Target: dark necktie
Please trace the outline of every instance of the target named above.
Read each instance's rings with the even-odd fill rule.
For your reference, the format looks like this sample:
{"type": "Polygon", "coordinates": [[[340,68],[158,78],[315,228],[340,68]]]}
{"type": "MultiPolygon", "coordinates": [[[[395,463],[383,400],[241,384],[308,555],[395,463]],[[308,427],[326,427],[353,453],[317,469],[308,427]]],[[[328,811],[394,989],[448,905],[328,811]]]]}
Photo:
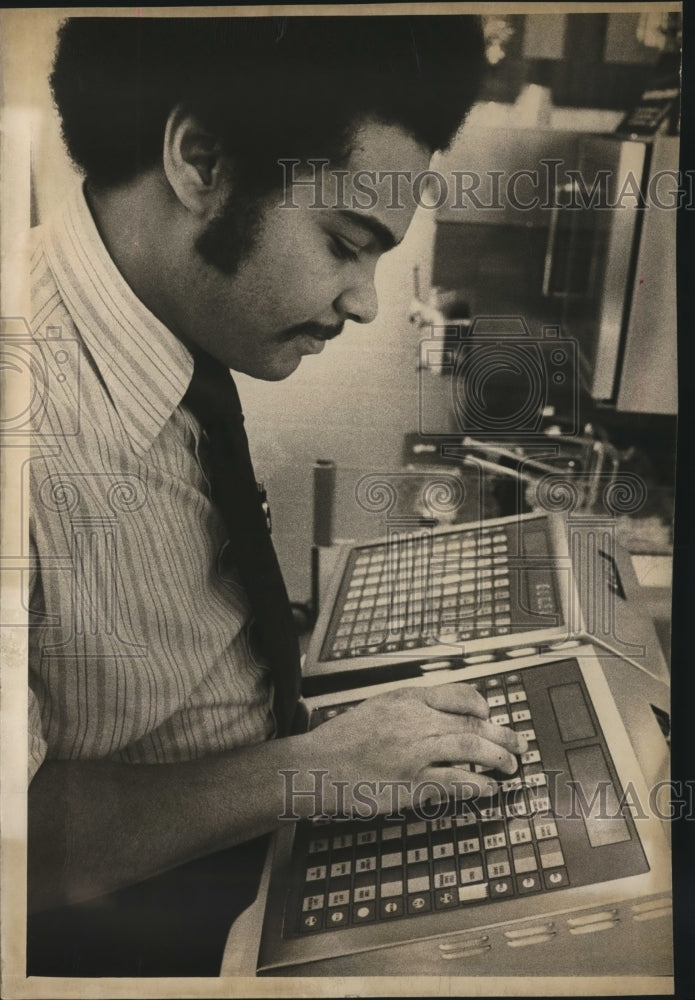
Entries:
{"type": "Polygon", "coordinates": [[[300,657],[297,636],[289,600],[270,534],[263,498],[254,475],[238,392],[228,369],[207,354],[196,356],[193,378],[183,401],[200,421],[207,432],[210,444],[210,475],[213,499],[223,516],[229,535],[229,542],[234,561],[250,602],[262,651],[272,674],[275,688],[274,711],[280,737],[290,733],[300,691],[300,657]]]}

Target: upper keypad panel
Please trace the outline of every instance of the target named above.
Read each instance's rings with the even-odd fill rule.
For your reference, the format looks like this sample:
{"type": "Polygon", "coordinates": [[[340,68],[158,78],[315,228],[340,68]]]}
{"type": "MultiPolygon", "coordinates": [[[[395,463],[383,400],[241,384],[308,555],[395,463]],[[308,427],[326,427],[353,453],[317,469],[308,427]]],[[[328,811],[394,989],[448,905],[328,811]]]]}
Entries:
{"type": "Polygon", "coordinates": [[[505,525],[488,528],[470,528],[444,535],[424,536],[403,541],[396,545],[387,542],[357,550],[349,571],[349,579],[334,614],[322,654],[324,659],[340,659],[423,647],[440,643],[459,642],[508,634],[512,626],[509,564],[510,542],[505,525]]]}

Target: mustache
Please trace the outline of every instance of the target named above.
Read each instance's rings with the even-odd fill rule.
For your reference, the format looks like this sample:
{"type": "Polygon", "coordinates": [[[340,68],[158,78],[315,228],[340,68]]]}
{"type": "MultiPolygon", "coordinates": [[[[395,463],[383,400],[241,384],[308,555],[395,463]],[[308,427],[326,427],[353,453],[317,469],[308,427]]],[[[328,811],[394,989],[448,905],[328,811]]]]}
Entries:
{"type": "Polygon", "coordinates": [[[344,321],[332,326],[317,323],[312,321],[308,321],[286,329],[282,339],[290,340],[300,336],[307,335],[324,340],[331,340],[338,336],[343,331],[344,325],[344,321]]]}

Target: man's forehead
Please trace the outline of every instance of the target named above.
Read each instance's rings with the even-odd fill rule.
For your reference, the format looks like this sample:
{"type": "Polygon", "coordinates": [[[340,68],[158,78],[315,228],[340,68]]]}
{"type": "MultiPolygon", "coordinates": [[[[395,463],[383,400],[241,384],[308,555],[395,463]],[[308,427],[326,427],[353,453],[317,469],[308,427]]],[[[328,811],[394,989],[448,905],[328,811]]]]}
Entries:
{"type": "MultiPolygon", "coordinates": [[[[417,205],[418,178],[427,170],[431,156],[429,151],[401,127],[369,121],[354,132],[347,160],[339,166],[324,161],[316,178],[319,182],[322,207],[335,211],[347,223],[360,224],[371,231],[375,241],[383,250],[388,250],[402,241],[417,205]]],[[[312,197],[310,191],[305,191],[305,200],[312,197]]]]}

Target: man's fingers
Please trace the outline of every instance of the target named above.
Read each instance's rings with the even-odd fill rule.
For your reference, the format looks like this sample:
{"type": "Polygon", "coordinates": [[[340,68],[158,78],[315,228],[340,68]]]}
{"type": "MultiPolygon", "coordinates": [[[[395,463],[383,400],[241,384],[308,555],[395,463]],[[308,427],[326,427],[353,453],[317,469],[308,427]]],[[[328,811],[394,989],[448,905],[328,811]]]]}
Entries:
{"type": "Polygon", "coordinates": [[[470,685],[463,683],[453,683],[424,688],[424,700],[427,705],[442,712],[471,715],[481,719],[487,719],[489,715],[489,707],[485,699],[470,685]]]}
{"type": "Polygon", "coordinates": [[[525,752],[528,747],[526,739],[507,726],[483,720],[471,720],[470,725],[475,727],[474,730],[479,736],[498,744],[512,754],[518,755],[525,752]]]}
{"type": "Polygon", "coordinates": [[[499,770],[510,775],[516,773],[519,764],[516,756],[503,746],[477,733],[468,732],[460,734],[448,734],[428,741],[428,751],[431,763],[438,761],[446,761],[456,765],[467,764],[470,770],[475,763],[491,769],[499,770]]]}
{"type": "MultiPolygon", "coordinates": [[[[435,736],[450,734],[458,736],[471,735],[480,737],[503,748],[511,754],[519,755],[527,750],[527,743],[525,739],[510,728],[491,722],[486,718],[468,711],[460,714],[437,708],[441,713],[440,717],[435,719],[429,731],[435,736]]],[[[429,707],[436,707],[428,702],[429,707]]]]}
{"type": "Polygon", "coordinates": [[[488,797],[494,795],[500,789],[496,781],[483,774],[477,774],[464,767],[449,765],[445,766],[424,768],[421,774],[422,785],[431,781],[433,792],[438,786],[445,791],[447,796],[453,799],[475,799],[488,797]]]}

